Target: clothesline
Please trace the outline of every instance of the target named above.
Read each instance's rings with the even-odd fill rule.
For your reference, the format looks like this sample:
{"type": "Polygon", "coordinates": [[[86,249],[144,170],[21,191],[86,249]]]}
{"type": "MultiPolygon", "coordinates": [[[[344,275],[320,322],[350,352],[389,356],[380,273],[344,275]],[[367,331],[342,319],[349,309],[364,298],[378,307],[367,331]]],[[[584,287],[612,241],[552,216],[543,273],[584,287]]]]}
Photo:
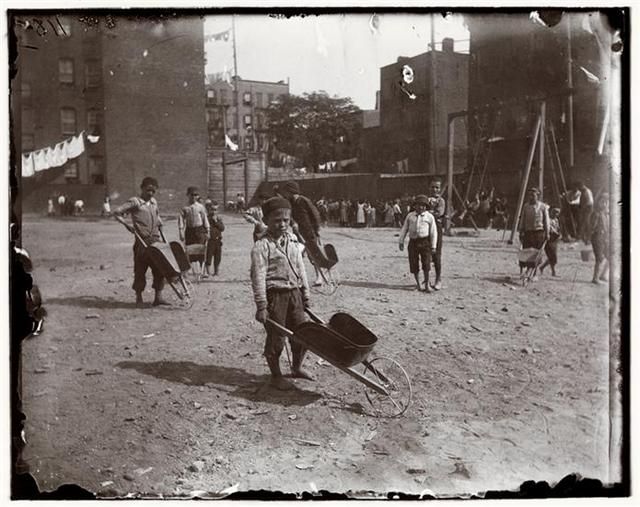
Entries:
{"type": "MultiPolygon", "coordinates": [[[[69,160],[77,157],[83,153],[85,149],[84,141],[85,131],[82,131],[79,135],[70,137],[52,147],[48,147],[22,154],[22,165],[21,167],[22,177],[29,177],[33,176],[37,173],[48,169],[62,166],[69,160]]],[[[87,140],[92,143],[99,142],[99,136],[94,136],[86,134],[87,140]]]]}

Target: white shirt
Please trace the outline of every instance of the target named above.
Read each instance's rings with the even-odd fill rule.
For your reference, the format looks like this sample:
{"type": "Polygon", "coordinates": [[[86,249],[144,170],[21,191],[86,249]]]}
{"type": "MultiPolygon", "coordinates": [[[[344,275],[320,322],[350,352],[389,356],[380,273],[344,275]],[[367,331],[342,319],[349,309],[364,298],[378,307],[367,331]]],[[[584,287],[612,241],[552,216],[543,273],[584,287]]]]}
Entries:
{"type": "Polygon", "coordinates": [[[405,238],[408,232],[410,239],[424,238],[429,237],[432,249],[435,250],[436,248],[438,236],[436,224],[434,216],[427,211],[419,214],[414,211],[408,214],[400,232],[399,243],[403,244],[405,238]]]}

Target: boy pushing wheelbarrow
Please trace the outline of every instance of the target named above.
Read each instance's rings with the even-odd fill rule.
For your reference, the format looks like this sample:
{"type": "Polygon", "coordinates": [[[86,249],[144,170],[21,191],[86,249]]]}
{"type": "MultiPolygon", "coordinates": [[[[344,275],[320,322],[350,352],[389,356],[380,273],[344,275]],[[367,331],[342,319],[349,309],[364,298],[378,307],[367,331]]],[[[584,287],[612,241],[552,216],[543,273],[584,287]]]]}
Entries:
{"type": "Polygon", "coordinates": [[[136,295],[136,307],[143,307],[143,294],[146,284],[146,272],[150,267],[152,271],[153,281],[152,287],[155,291],[153,306],[169,305],[162,295],[165,282],[163,274],[152,262],[146,251],[146,247],[164,239],[162,231],[162,221],[159,213],[158,204],[154,196],[158,187],[157,179],[150,177],[146,177],[142,180],[140,195],[130,198],[127,202],[115,209],[113,213],[127,228],[132,233],[137,233],[133,247],[134,265],[134,279],[132,287],[136,295]],[[133,225],[124,224],[122,217],[128,214],[131,215],[133,225]],[[139,240],[138,236],[144,241],[145,245],[139,240]]]}

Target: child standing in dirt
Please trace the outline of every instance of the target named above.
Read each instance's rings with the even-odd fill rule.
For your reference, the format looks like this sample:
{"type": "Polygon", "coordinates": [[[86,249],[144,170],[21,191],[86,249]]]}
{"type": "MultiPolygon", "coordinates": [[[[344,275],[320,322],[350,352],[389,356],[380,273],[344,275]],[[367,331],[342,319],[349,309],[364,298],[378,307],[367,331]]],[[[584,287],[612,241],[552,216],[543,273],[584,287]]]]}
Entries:
{"type": "Polygon", "coordinates": [[[552,208],[549,212],[549,238],[545,246],[545,252],[547,259],[540,267],[540,274],[542,275],[544,269],[548,266],[550,266],[552,275],[554,277],[558,276],[555,269],[558,259],[558,243],[560,236],[560,226],[559,224],[560,208],[552,208]]]}
{"type": "MultiPolygon", "coordinates": [[[[139,197],[133,197],[125,203],[114,210],[113,214],[117,217],[121,217],[127,214],[131,215],[133,226],[126,225],[130,232],[136,232],[148,246],[160,241],[162,237],[162,223],[158,208],[158,204],[154,196],[158,187],[157,179],[150,177],[145,177],[141,184],[141,192],[139,197]]],[[[162,292],[164,285],[164,278],[161,272],[151,263],[144,245],[136,238],[133,248],[134,258],[134,281],[132,287],[136,294],[136,306],[141,307],[143,303],[142,295],[146,285],[146,271],[151,268],[153,276],[153,286],[155,293],[154,306],[170,304],[162,298],[162,292]]]]}
{"type": "MultiPolygon", "coordinates": [[[[266,322],[268,318],[290,329],[294,329],[306,320],[304,311],[309,305],[309,288],[301,253],[296,237],[289,230],[291,219],[291,205],[288,200],[280,197],[275,197],[265,201],[262,208],[267,228],[266,234],[254,244],[251,254],[251,277],[254,299],[257,309],[255,318],[259,322],[265,324],[267,334],[264,352],[271,374],[271,384],[278,389],[283,390],[291,389],[292,385],[283,377],[280,367],[280,357],[285,345],[285,338],[266,322]]],[[[302,346],[290,340],[292,355],[292,377],[312,380],[311,376],[302,369],[302,365],[306,351],[302,346]]]]}
{"type": "Polygon", "coordinates": [[[400,232],[399,243],[400,252],[404,250],[404,240],[407,234],[409,235],[408,254],[410,272],[414,275],[416,283],[417,290],[421,290],[421,285],[419,277],[420,267],[421,262],[424,275],[425,292],[430,293],[429,280],[429,274],[431,258],[436,252],[438,237],[437,227],[434,216],[426,210],[430,200],[424,195],[418,195],[415,200],[415,211],[411,211],[407,216],[400,232]]]}
{"type": "Polygon", "coordinates": [[[221,217],[218,213],[218,202],[208,199],[204,202],[210,227],[210,236],[207,245],[207,253],[205,263],[205,272],[203,276],[206,278],[211,275],[210,269],[213,261],[213,267],[214,269],[213,276],[219,275],[219,266],[221,261],[222,245],[222,233],[225,229],[223,221],[221,217]]]}
{"type": "MultiPolygon", "coordinates": [[[[189,200],[189,204],[182,209],[178,217],[178,227],[180,240],[184,242],[185,246],[194,245],[204,245],[208,240],[210,236],[210,225],[207,216],[207,212],[205,208],[199,201],[199,190],[193,186],[187,188],[187,196],[189,200]]],[[[189,255],[189,259],[192,265],[194,273],[200,274],[202,266],[205,260],[203,255],[189,255]]]]}

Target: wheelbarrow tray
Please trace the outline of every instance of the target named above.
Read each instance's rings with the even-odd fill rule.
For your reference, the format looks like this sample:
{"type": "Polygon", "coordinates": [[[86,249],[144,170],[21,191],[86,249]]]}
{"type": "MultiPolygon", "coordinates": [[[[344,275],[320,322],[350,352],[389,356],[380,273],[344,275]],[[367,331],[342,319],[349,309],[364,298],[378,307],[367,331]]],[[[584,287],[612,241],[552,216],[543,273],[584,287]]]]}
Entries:
{"type": "Polygon", "coordinates": [[[308,256],[314,265],[320,268],[327,269],[331,269],[338,261],[337,254],[333,245],[327,244],[323,248],[315,241],[307,241],[305,245],[308,256]]]}
{"type": "Polygon", "coordinates": [[[181,243],[173,240],[170,244],[170,248],[177,263],[179,268],[179,272],[184,272],[190,270],[191,266],[187,254],[184,249],[181,243]]]}
{"type": "Polygon", "coordinates": [[[306,322],[298,326],[294,331],[294,339],[308,349],[335,365],[343,368],[347,368],[363,362],[373,349],[377,341],[377,337],[361,323],[351,316],[345,313],[335,313],[328,323],[306,322]]]}
{"type": "Polygon", "coordinates": [[[529,248],[518,250],[518,261],[527,265],[531,267],[535,267],[541,264],[542,258],[542,253],[543,249],[529,248]]]}
{"type": "Polygon", "coordinates": [[[159,270],[163,277],[172,280],[181,274],[181,269],[174,255],[173,250],[169,244],[157,242],[151,245],[146,248],[146,252],[149,257],[151,263],[159,270]]]}

